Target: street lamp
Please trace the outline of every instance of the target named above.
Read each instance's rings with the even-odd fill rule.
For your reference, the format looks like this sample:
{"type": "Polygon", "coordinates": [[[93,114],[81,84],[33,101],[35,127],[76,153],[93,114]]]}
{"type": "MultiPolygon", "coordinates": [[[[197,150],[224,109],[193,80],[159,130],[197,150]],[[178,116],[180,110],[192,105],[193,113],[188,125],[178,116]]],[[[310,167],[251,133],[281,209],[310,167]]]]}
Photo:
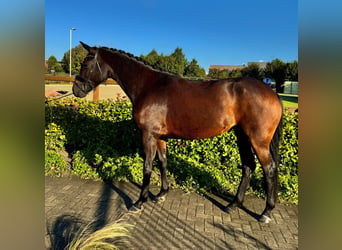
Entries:
{"type": "Polygon", "coordinates": [[[70,28],[70,54],[69,69],[69,75],[71,78],[71,66],[72,58],[71,60],[72,48],[72,31],[77,29],[75,28],[70,28]]]}

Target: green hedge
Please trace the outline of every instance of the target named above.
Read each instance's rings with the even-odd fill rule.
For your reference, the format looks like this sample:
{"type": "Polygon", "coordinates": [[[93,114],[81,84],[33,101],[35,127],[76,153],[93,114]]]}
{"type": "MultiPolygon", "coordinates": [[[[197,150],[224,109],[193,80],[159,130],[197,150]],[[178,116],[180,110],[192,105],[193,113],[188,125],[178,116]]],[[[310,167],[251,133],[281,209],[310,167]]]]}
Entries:
{"type": "MultiPolygon", "coordinates": [[[[128,100],[104,101],[96,103],[78,99],[63,99],[55,100],[46,105],[45,116],[45,175],[61,176],[72,173],[83,178],[110,180],[122,180],[142,183],[143,155],[140,132],[132,121],[132,105],[128,100]],[[65,158],[60,155],[66,151],[71,159],[68,165],[65,158]]],[[[211,192],[234,195],[237,190],[241,177],[241,163],[234,132],[230,132],[210,139],[195,140],[191,141],[172,139],[168,140],[168,169],[171,186],[179,187],[189,191],[211,192]]],[[[280,147],[279,196],[280,200],[298,203],[298,115],[285,113],[283,121],[283,139],[280,147]]],[[[252,177],[249,190],[259,196],[264,196],[264,183],[262,170],[259,163],[255,172],[252,177]]],[[[155,172],[152,176],[151,182],[160,185],[158,166],[155,162],[155,172]]]]}

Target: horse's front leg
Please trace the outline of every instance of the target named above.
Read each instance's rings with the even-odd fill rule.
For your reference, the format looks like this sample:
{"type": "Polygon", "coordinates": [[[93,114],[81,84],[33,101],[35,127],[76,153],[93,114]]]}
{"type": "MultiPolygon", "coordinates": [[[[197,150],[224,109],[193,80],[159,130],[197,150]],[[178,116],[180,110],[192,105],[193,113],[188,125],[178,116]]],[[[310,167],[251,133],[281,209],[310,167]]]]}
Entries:
{"type": "Polygon", "coordinates": [[[154,138],[152,134],[146,131],[143,131],[143,144],[145,155],[143,174],[143,181],[141,191],[139,198],[130,209],[131,212],[137,212],[141,210],[142,208],[142,204],[147,201],[149,189],[150,179],[152,171],[152,164],[156,154],[157,148],[157,140],[154,138]]]}
{"type": "Polygon", "coordinates": [[[234,199],[225,209],[226,212],[230,213],[238,207],[242,207],[245,195],[246,190],[250,182],[251,176],[256,167],[252,150],[251,145],[248,138],[241,128],[238,125],[235,129],[235,133],[237,138],[237,143],[239,148],[240,156],[242,164],[242,177],[239,186],[238,190],[234,199]]]}
{"type": "Polygon", "coordinates": [[[166,195],[169,190],[169,187],[167,177],[167,146],[166,141],[162,140],[158,140],[157,143],[157,150],[159,161],[159,167],[161,175],[161,187],[160,191],[156,197],[155,201],[158,202],[163,202],[165,199],[166,195]]]}

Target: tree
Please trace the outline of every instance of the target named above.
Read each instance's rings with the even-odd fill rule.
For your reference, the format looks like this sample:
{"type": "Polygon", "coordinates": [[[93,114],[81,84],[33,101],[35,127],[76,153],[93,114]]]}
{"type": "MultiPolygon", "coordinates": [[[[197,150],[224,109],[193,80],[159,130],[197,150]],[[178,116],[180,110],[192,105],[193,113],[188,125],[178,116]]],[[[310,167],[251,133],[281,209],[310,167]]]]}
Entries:
{"type": "Polygon", "coordinates": [[[219,70],[217,69],[209,69],[209,71],[207,77],[213,79],[219,79],[218,76],[219,70]]]}
{"type": "Polygon", "coordinates": [[[230,72],[229,70],[225,69],[226,70],[213,69],[209,69],[208,77],[212,79],[224,79],[229,78],[230,72]]]}
{"type": "Polygon", "coordinates": [[[255,78],[261,80],[265,77],[263,77],[263,73],[260,69],[258,64],[254,63],[250,63],[247,67],[241,70],[241,72],[242,76],[246,76],[255,78]]]}
{"type": "MultiPolygon", "coordinates": [[[[82,45],[79,45],[72,49],[72,57],[71,74],[76,74],[80,71],[81,67],[81,64],[86,56],[88,52],[84,49],[82,45]]],[[[69,70],[70,56],[70,49],[69,51],[65,53],[62,59],[62,65],[64,72],[69,73],[70,69],[69,70]]]]}
{"type": "Polygon", "coordinates": [[[291,63],[287,63],[286,66],[286,79],[290,80],[291,81],[298,81],[298,63],[296,60],[291,63]]]}
{"type": "Polygon", "coordinates": [[[160,57],[155,49],[151,49],[153,50],[148,54],[146,56],[142,55],[140,57],[150,65],[153,66],[157,65],[157,64],[160,59],[160,57]]]}
{"type": "Polygon", "coordinates": [[[63,70],[61,66],[54,55],[51,55],[48,59],[48,71],[51,72],[51,70],[55,70],[53,71],[58,72],[64,71],[63,70]]]}
{"type": "Polygon", "coordinates": [[[230,77],[233,78],[243,77],[242,76],[242,70],[238,69],[234,70],[233,69],[230,73],[230,77]]]}
{"type": "Polygon", "coordinates": [[[187,63],[187,60],[182,50],[182,48],[177,47],[174,52],[170,55],[172,64],[172,70],[171,72],[176,74],[182,76],[184,75],[184,71],[186,67],[187,63]]]}
{"type": "Polygon", "coordinates": [[[197,60],[196,59],[192,59],[192,61],[188,64],[187,65],[184,70],[184,76],[189,77],[197,77],[204,78],[206,75],[204,68],[201,68],[198,64],[197,60]]]}
{"type": "Polygon", "coordinates": [[[186,68],[189,73],[189,66],[194,68],[190,69],[194,71],[195,69],[196,73],[192,72],[197,77],[205,77],[205,70],[198,65],[196,60],[189,64],[187,59],[182,50],[182,48],[177,47],[171,55],[165,55],[161,52],[160,56],[154,48],[150,53],[145,56],[144,55],[140,55],[141,58],[151,66],[155,68],[181,76],[186,76],[186,68]]]}
{"type": "Polygon", "coordinates": [[[285,63],[281,60],[277,58],[271,62],[266,64],[265,72],[265,76],[268,77],[273,78],[276,82],[276,92],[279,93],[283,93],[284,91],[284,84],[286,77],[286,63],[285,63]]]}
{"type": "Polygon", "coordinates": [[[162,54],[161,54],[158,61],[157,61],[155,66],[163,71],[173,73],[175,73],[174,66],[174,61],[172,57],[170,56],[165,56],[162,54]]]}

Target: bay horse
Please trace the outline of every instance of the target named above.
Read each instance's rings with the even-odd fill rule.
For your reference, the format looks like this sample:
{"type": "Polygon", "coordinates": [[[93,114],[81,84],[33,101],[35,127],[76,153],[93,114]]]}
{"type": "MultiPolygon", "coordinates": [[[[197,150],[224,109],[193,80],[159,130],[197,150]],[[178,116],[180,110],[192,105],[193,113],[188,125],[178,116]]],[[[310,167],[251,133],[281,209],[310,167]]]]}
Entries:
{"type": "Polygon", "coordinates": [[[152,68],[131,55],[117,50],[104,47],[91,47],[81,42],[82,46],[88,51],[73,85],[73,94],[77,97],[84,97],[101,83],[110,78],[116,80],[129,98],[133,106],[133,119],[142,133],[142,139],[144,154],[143,181],[139,198],[129,210],[132,212],[141,211],[143,203],[147,201],[153,160],[157,154],[159,160],[161,179],[161,189],[156,197],[156,201],[163,201],[169,189],[166,170],[167,166],[167,138],[193,139],[208,138],[221,134],[234,128],[237,139],[242,165],[242,178],[236,195],[231,203],[226,206],[225,211],[229,213],[238,207],[242,207],[246,189],[249,184],[252,173],[256,167],[252,149],[254,151],[262,167],[266,183],[265,187],[267,196],[266,206],[259,219],[260,222],[267,223],[271,221],[271,211],[275,206],[278,190],[278,175],[277,170],[279,151],[279,142],[282,131],[282,105],[278,96],[269,86],[258,80],[251,78],[244,78],[217,80],[211,80],[200,82],[193,82],[176,75],[152,68]]]}

